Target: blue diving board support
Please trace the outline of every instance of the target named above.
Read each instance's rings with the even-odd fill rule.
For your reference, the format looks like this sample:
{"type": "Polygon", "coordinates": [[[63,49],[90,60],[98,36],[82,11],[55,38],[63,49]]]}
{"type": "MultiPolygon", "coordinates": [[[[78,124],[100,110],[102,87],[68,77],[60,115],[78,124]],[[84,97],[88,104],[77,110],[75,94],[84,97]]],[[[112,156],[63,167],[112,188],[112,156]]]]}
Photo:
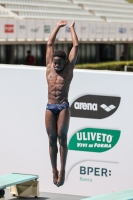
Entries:
{"type": "Polygon", "coordinates": [[[98,196],[96,196],[88,198],[82,199],[83,200],[133,200],[133,189],[130,189],[126,190],[117,192],[113,192],[111,193],[98,196]]]}
{"type": "MultiPolygon", "coordinates": [[[[8,174],[0,176],[0,199],[4,198],[5,191],[3,190],[8,187],[12,188],[12,191],[14,192],[14,196],[16,194],[19,196],[24,195],[28,196],[26,195],[34,195],[36,198],[39,194],[39,184],[37,180],[40,177],[37,175],[25,174],[13,173],[12,174],[8,174]],[[22,190],[21,188],[21,193],[18,192],[18,187],[20,188],[21,186],[22,190]],[[34,192],[32,192],[32,187],[34,187],[34,192]],[[23,189],[24,185],[25,187],[26,186],[24,191],[23,189]]],[[[12,193],[11,190],[10,192],[12,193]]]]}

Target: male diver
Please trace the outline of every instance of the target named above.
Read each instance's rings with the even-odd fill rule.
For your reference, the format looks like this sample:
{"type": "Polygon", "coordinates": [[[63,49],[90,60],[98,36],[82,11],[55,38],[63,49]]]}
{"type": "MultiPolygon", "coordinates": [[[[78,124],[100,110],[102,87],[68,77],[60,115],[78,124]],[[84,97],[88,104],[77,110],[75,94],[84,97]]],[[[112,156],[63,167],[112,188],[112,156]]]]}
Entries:
{"type": "Polygon", "coordinates": [[[46,58],[46,64],[47,68],[46,71],[46,75],[48,86],[48,103],[46,107],[46,111],[45,120],[46,128],[49,140],[49,150],[51,163],[52,167],[53,177],[53,183],[59,187],[64,184],[65,178],[65,169],[68,149],[67,146],[67,134],[69,126],[70,114],[69,104],[68,99],[68,94],[71,81],[73,77],[73,71],[77,58],[79,42],[74,28],[75,22],[73,21],[69,27],[72,39],[73,45],[67,60],[66,53],[62,50],[54,50],[54,44],[56,36],[60,28],[65,26],[68,22],[66,20],[62,20],[57,23],[49,38],[47,43],[46,58]],[[57,140],[58,138],[60,149],[60,171],[57,170],[57,154],[58,150],[57,145],[57,140]]]}

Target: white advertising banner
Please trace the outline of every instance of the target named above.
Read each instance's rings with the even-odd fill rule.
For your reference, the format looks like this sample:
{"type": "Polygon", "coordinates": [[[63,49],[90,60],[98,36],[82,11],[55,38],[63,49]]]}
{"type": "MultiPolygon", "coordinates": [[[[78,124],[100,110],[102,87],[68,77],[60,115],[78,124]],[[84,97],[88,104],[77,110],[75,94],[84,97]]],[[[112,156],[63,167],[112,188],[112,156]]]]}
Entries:
{"type": "Polygon", "coordinates": [[[27,37],[26,32],[27,34],[27,31],[26,20],[20,20],[18,21],[17,22],[17,39],[26,39],[27,37]]]}
{"type": "Polygon", "coordinates": [[[121,34],[120,30],[121,24],[120,23],[116,23],[115,25],[116,29],[115,27],[116,31],[116,40],[121,40],[121,34]]]}
{"type": "Polygon", "coordinates": [[[78,36],[78,38],[84,40],[85,39],[89,39],[89,33],[88,35],[89,31],[89,23],[85,21],[83,21],[79,24],[78,25],[76,21],[76,32],[78,36]],[[79,26],[80,28],[81,29],[78,28],[79,26]]]}
{"type": "Polygon", "coordinates": [[[10,41],[10,39],[16,40],[17,32],[17,20],[12,19],[8,19],[7,22],[7,24],[5,24],[5,32],[7,33],[7,37],[10,41]]]}
{"type": "Polygon", "coordinates": [[[116,25],[113,23],[109,23],[109,37],[110,41],[111,39],[115,40],[116,38],[116,25]]]}
{"type": "Polygon", "coordinates": [[[96,39],[96,23],[90,22],[89,25],[89,39],[96,39]]]}
{"type": "Polygon", "coordinates": [[[109,36],[109,23],[103,23],[103,35],[102,39],[104,39],[108,40],[109,36]]]}
{"type": "Polygon", "coordinates": [[[39,28],[38,25],[36,28],[35,25],[35,20],[29,20],[25,21],[27,22],[27,39],[30,40],[34,40],[35,39],[35,35],[39,28]]]}
{"type": "Polygon", "coordinates": [[[49,36],[53,29],[53,21],[51,20],[45,20],[44,23],[44,38],[47,38],[45,39],[49,38],[49,36]]]}
{"type": "Polygon", "coordinates": [[[96,39],[102,39],[103,37],[103,24],[101,23],[96,23],[96,39]]]}
{"type": "Polygon", "coordinates": [[[36,30],[35,34],[35,38],[38,39],[43,39],[44,37],[44,20],[36,20],[35,23],[35,30],[36,30]]]}
{"type": "Polygon", "coordinates": [[[8,35],[7,31],[8,33],[7,29],[8,21],[7,19],[0,19],[0,31],[1,29],[0,34],[0,39],[7,39],[7,33],[8,35]]]}
{"type": "Polygon", "coordinates": [[[116,27],[117,27],[117,39],[119,40],[123,40],[121,39],[127,37],[127,28],[123,25],[125,24],[120,23],[122,24],[118,23],[116,27]]]}
{"type": "Polygon", "coordinates": [[[67,40],[71,40],[71,35],[70,31],[69,26],[70,25],[72,21],[70,20],[68,20],[67,23],[68,24],[64,27],[65,29],[66,36],[67,40]]]}
{"type": "MultiPolygon", "coordinates": [[[[87,31],[88,32],[87,26],[85,29],[85,25],[89,24],[85,22],[85,24],[83,21],[83,23],[80,21],[76,21],[75,24],[75,29],[76,33],[78,36],[79,40],[84,39],[88,38],[87,37],[87,33],[88,35],[87,31]],[[82,35],[83,33],[85,37],[82,37],[82,35]]],[[[72,22],[72,21],[71,20],[71,22],[72,22]]]]}
{"type": "MultiPolygon", "coordinates": [[[[58,21],[59,20],[25,20],[3,19],[0,24],[1,32],[1,36],[0,34],[1,39],[9,39],[13,40],[20,39],[27,39],[32,41],[37,40],[47,40],[52,31],[56,25],[58,21]]],[[[131,41],[133,38],[133,24],[126,23],[117,23],[97,22],[93,22],[75,21],[75,29],[78,36],[79,40],[84,41],[90,39],[90,40],[109,41],[114,40],[118,41],[127,40],[131,41]]],[[[65,27],[61,28],[56,37],[59,40],[71,40],[71,36],[70,32],[69,27],[72,21],[68,20],[67,24],[65,27]]]]}
{"type": "MultiPolygon", "coordinates": [[[[18,173],[35,174],[39,175],[40,185],[40,191],[64,194],[69,194],[87,196],[92,196],[132,188],[133,184],[133,161],[132,157],[133,147],[132,143],[133,137],[132,115],[133,111],[133,106],[132,104],[133,94],[128,86],[133,85],[133,73],[85,70],[74,70],[74,76],[71,84],[69,96],[71,115],[70,124],[68,134],[68,155],[66,167],[66,180],[63,186],[58,188],[52,182],[52,171],[49,156],[48,139],[44,122],[45,111],[47,102],[47,84],[45,76],[45,68],[30,67],[24,66],[0,66],[0,92],[1,96],[0,101],[0,119],[1,123],[0,130],[1,145],[0,158],[1,158],[0,175],[14,172],[18,173]]],[[[60,168],[59,152],[58,154],[58,170],[60,168]]]]}
{"type": "Polygon", "coordinates": [[[130,24],[128,25],[129,33],[128,39],[131,40],[133,39],[133,24],[130,24]]]}
{"type": "Polygon", "coordinates": [[[129,33],[128,24],[122,24],[121,32],[122,38],[122,39],[127,40],[128,38],[129,33]]]}

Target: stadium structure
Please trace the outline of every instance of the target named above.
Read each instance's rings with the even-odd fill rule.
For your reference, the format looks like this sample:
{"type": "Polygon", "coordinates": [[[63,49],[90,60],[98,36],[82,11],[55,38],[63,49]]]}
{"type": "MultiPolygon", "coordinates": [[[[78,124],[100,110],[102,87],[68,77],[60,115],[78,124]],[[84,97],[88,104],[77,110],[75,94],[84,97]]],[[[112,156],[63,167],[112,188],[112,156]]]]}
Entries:
{"type": "Polygon", "coordinates": [[[26,53],[29,49],[35,57],[37,66],[45,66],[45,61],[46,45],[49,35],[56,23],[60,20],[64,19],[68,21],[68,25],[64,28],[61,29],[57,36],[55,47],[55,49],[63,49],[68,54],[72,46],[71,38],[68,26],[73,19],[76,23],[75,27],[80,43],[79,54],[77,63],[94,63],[106,61],[131,60],[133,59],[133,5],[127,1],[123,0],[48,0],[0,0],[0,63],[13,64],[25,64],[26,53]]]}

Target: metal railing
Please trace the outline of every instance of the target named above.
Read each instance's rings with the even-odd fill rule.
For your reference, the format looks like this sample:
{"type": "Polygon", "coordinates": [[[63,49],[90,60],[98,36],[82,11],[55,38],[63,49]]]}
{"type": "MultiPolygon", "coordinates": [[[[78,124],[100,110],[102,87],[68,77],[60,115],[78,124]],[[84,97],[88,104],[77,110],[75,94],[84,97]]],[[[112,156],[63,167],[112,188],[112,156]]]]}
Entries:
{"type": "Polygon", "coordinates": [[[132,68],[133,70],[133,66],[126,66],[125,64],[124,69],[124,71],[127,71],[127,68],[132,68]]]}

